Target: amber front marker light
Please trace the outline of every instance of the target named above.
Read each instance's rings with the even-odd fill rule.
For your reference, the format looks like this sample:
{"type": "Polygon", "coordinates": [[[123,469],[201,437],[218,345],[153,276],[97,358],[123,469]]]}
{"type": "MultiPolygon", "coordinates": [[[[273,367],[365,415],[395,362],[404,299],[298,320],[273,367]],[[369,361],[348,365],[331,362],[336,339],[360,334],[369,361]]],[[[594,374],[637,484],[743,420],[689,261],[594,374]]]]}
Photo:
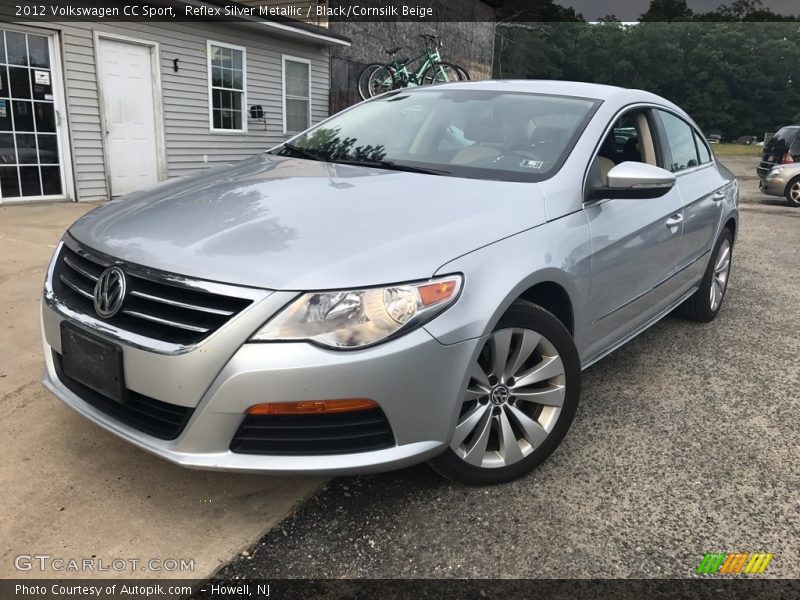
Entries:
{"type": "Polygon", "coordinates": [[[423,306],[429,306],[450,298],[456,289],[458,280],[447,280],[440,282],[418,286],[419,295],[423,306]]]}
{"type": "Polygon", "coordinates": [[[378,404],[372,400],[366,399],[343,399],[340,400],[306,401],[283,403],[265,403],[252,406],[247,410],[247,414],[254,415],[290,415],[353,412],[378,408],[378,404]]]}

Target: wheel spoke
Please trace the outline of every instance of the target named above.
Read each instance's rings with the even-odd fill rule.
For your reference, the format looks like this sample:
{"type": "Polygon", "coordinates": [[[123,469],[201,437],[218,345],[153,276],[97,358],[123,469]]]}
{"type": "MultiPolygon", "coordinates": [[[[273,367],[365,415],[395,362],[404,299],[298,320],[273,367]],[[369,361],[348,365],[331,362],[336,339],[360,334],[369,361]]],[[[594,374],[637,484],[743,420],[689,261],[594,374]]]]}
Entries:
{"type": "Polygon", "coordinates": [[[513,416],[522,428],[525,434],[525,438],[534,449],[544,442],[548,435],[548,432],[535,420],[529,417],[516,407],[512,405],[508,405],[508,409],[513,416]]]}
{"type": "Polygon", "coordinates": [[[486,396],[490,393],[489,389],[485,389],[480,385],[473,385],[468,386],[464,396],[464,401],[466,402],[479,399],[480,398],[486,396]]]}
{"type": "Polygon", "coordinates": [[[710,287],[710,302],[711,310],[715,310],[717,305],[717,287],[715,279],[710,287]]]}
{"type": "Polygon", "coordinates": [[[464,457],[465,461],[476,466],[481,466],[484,457],[492,426],[492,419],[490,417],[483,420],[483,427],[479,436],[467,451],[464,457]]]}
{"type": "Polygon", "coordinates": [[[564,386],[558,385],[552,385],[547,388],[536,388],[524,391],[511,388],[512,396],[516,399],[535,403],[541,405],[555,407],[559,407],[563,406],[565,391],[564,386]]]}
{"type": "Polygon", "coordinates": [[[515,382],[515,387],[524,387],[564,374],[564,369],[563,364],[559,356],[543,356],[542,361],[532,368],[518,377],[515,382]]]}
{"type": "Polygon", "coordinates": [[[715,268],[715,272],[718,273],[726,269],[729,263],[730,249],[730,244],[725,244],[717,259],[716,267],[715,268]]]}
{"type": "Polygon", "coordinates": [[[474,361],[472,366],[472,370],[470,374],[472,378],[482,386],[491,387],[489,381],[488,376],[484,370],[478,362],[474,361]]]}
{"type": "Polygon", "coordinates": [[[451,444],[453,448],[459,447],[468,436],[473,432],[489,409],[489,405],[478,404],[473,410],[464,417],[456,427],[453,439],[451,444]]]}
{"type": "Polygon", "coordinates": [[[501,425],[499,435],[500,452],[507,466],[522,459],[523,455],[510,422],[506,411],[501,411],[499,417],[501,425]]]}
{"type": "Polygon", "coordinates": [[[510,360],[510,365],[507,370],[506,375],[513,376],[517,373],[535,350],[541,339],[541,335],[529,330],[524,330],[521,341],[517,346],[510,360]]]}
{"type": "Polygon", "coordinates": [[[508,359],[513,331],[509,329],[505,329],[497,332],[491,336],[489,343],[491,348],[492,362],[492,374],[499,379],[505,374],[505,370],[508,359]]]}

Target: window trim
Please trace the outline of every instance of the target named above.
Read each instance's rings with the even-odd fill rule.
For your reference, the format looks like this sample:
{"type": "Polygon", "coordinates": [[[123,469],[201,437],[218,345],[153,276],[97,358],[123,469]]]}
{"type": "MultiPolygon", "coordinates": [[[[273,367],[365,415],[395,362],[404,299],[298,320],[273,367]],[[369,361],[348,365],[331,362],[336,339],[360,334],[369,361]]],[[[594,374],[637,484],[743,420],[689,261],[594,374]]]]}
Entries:
{"type": "Polygon", "coordinates": [[[209,133],[235,134],[240,133],[247,133],[248,129],[248,124],[247,83],[247,51],[246,47],[231,44],[208,39],[206,43],[207,68],[208,106],[209,128],[209,133]],[[238,129],[215,128],[213,118],[212,54],[210,49],[213,46],[235,50],[242,52],[242,127],[238,129]]]}
{"type": "Polygon", "coordinates": [[[286,54],[282,54],[282,86],[281,97],[282,109],[283,135],[295,135],[307,129],[312,126],[311,101],[311,60],[309,59],[286,54]],[[308,117],[306,127],[297,131],[289,131],[287,128],[287,119],[286,102],[287,98],[286,89],[286,64],[287,60],[291,62],[303,63],[307,65],[308,69],[308,93],[307,97],[308,109],[308,117]]]}

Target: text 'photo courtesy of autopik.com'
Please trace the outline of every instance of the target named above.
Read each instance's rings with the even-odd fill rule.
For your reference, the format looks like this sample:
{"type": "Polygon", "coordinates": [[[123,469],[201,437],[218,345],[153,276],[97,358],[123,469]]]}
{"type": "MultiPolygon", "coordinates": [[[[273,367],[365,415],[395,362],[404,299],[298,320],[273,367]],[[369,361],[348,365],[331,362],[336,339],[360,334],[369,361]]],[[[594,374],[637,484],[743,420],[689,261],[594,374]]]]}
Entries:
{"type": "Polygon", "coordinates": [[[786,599],[800,597],[800,105],[800,3],[790,0],[0,0],[0,504],[0,600],[491,599],[786,599]]]}

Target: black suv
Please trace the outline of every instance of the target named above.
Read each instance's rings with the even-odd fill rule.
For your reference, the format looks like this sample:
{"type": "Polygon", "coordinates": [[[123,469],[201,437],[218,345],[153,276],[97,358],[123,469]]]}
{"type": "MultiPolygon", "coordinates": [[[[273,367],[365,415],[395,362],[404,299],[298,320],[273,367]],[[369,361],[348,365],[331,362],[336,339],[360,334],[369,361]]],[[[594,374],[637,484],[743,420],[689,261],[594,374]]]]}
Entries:
{"type": "Polygon", "coordinates": [[[765,143],[761,161],[757,168],[757,173],[760,178],[764,178],[771,169],[777,164],[784,164],[800,162],[800,125],[784,126],[765,143]]]}

